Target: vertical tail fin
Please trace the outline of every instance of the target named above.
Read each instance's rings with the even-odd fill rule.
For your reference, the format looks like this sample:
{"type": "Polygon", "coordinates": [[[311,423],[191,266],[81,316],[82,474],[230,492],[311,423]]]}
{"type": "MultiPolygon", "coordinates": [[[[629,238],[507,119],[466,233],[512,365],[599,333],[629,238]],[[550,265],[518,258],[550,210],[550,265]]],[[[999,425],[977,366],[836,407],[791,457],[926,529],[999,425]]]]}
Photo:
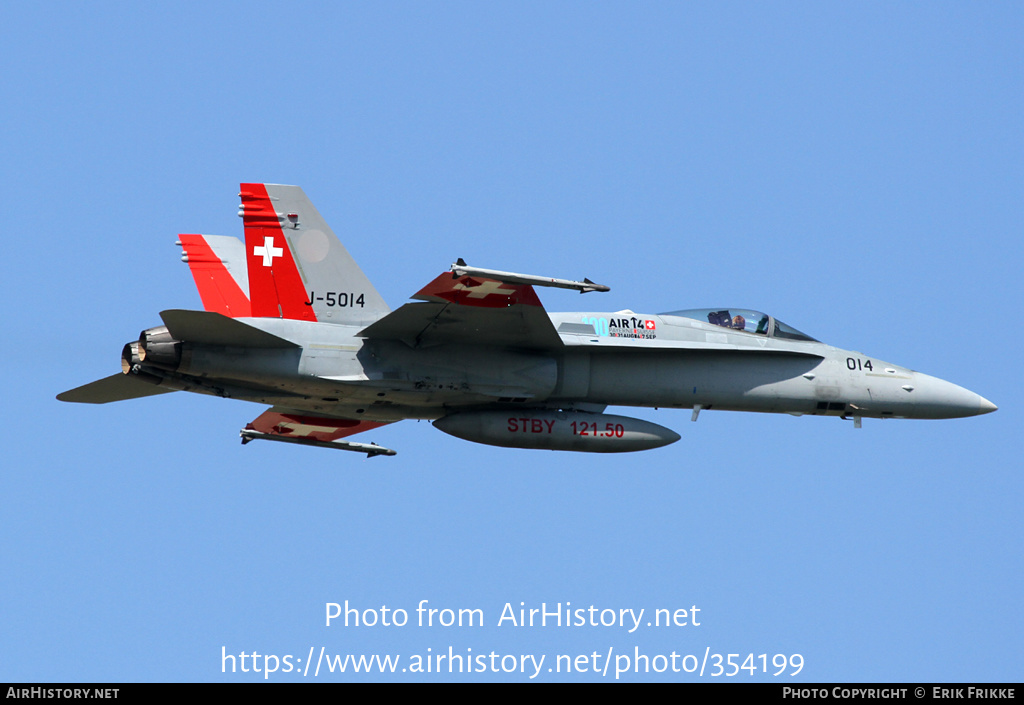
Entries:
{"type": "Polygon", "coordinates": [[[216,312],[231,317],[248,317],[252,315],[249,293],[245,245],[236,237],[192,234],[180,234],[178,243],[183,249],[182,260],[188,264],[206,311],[216,312]]]}
{"type": "Polygon", "coordinates": [[[390,309],[307,197],[300,187],[270,184],[242,183],[240,192],[241,204],[239,215],[243,218],[249,289],[252,315],[256,317],[275,317],[356,325],[365,325],[389,313],[390,309]]]}

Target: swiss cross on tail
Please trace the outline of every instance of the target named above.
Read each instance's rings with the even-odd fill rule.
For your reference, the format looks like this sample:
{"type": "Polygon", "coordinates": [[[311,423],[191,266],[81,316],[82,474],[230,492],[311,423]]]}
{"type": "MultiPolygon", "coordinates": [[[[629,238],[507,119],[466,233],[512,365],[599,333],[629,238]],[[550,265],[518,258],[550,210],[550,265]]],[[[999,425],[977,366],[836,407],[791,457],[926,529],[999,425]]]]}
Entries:
{"type": "Polygon", "coordinates": [[[246,253],[252,315],[256,317],[268,317],[315,321],[317,317],[311,307],[305,305],[306,291],[282,227],[288,220],[287,213],[278,213],[264,184],[241,184],[240,198],[241,202],[240,214],[244,223],[246,253]]]}
{"type": "Polygon", "coordinates": [[[389,308],[299,186],[272,184],[242,183],[240,192],[241,206],[239,213],[244,222],[246,256],[252,312],[254,317],[270,317],[364,326],[389,313],[389,308]]]}
{"type": "Polygon", "coordinates": [[[264,238],[264,245],[253,247],[253,253],[254,255],[263,257],[263,267],[272,267],[274,257],[283,256],[283,249],[274,246],[274,236],[264,238]]]}

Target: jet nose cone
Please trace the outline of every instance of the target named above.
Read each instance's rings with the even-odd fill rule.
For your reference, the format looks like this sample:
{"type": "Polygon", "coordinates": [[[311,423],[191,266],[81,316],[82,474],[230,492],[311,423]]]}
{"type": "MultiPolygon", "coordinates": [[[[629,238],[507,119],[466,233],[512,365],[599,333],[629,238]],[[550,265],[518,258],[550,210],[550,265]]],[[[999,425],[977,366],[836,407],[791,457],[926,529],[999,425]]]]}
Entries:
{"type": "Polygon", "coordinates": [[[999,408],[997,406],[988,400],[981,396],[979,406],[979,414],[984,414],[994,412],[999,408]]]}
{"type": "Polygon", "coordinates": [[[994,411],[998,408],[988,400],[974,392],[944,380],[915,372],[916,387],[910,384],[909,390],[914,397],[915,413],[916,418],[958,418],[976,416],[994,411]]]}

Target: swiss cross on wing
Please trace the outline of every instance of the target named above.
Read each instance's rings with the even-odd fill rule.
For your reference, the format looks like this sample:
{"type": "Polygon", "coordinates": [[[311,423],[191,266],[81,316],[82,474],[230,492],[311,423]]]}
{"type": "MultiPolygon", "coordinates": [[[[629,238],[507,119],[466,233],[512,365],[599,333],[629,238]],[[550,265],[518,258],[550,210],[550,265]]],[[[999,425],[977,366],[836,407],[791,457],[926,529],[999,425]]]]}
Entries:
{"type": "MultiPolygon", "coordinates": [[[[282,421],[273,427],[273,431],[277,434],[282,435],[291,435],[301,437],[312,437],[328,436],[338,431],[336,424],[331,426],[317,425],[300,421],[282,421]]],[[[304,417],[296,417],[301,419],[304,417]]]]}
{"type": "Polygon", "coordinates": [[[421,300],[445,301],[465,305],[487,308],[504,308],[520,304],[536,306],[542,305],[531,286],[514,284],[486,278],[465,276],[456,278],[448,271],[437,277],[412,297],[421,300]]]}
{"type": "Polygon", "coordinates": [[[656,329],[656,325],[654,320],[645,320],[645,329],[651,331],[656,329]]]}
{"type": "Polygon", "coordinates": [[[467,283],[458,282],[451,288],[455,291],[466,291],[469,298],[485,298],[492,295],[497,295],[505,297],[509,297],[517,293],[516,287],[507,287],[501,282],[490,280],[477,280],[469,279],[467,283]]]}

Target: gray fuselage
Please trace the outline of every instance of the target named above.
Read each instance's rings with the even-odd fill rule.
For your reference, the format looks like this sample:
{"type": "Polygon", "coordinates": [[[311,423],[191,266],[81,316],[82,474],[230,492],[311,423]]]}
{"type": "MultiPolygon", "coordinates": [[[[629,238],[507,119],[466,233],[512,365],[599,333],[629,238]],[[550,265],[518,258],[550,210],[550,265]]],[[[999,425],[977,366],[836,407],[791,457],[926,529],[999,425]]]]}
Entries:
{"type": "Polygon", "coordinates": [[[415,349],[400,341],[363,339],[357,327],[268,318],[240,319],[248,324],[302,345],[293,349],[258,349],[186,344],[179,369],[161,372],[169,385],[184,389],[373,421],[391,421],[407,418],[435,419],[465,409],[552,408],[601,411],[606,406],[664,407],[883,418],[953,418],[980,414],[996,409],[989,401],[957,385],[855,352],[814,341],[732,329],[684,316],[625,313],[556,313],[549,316],[564,346],[556,349],[519,350],[483,345],[447,344],[415,349]]]}

